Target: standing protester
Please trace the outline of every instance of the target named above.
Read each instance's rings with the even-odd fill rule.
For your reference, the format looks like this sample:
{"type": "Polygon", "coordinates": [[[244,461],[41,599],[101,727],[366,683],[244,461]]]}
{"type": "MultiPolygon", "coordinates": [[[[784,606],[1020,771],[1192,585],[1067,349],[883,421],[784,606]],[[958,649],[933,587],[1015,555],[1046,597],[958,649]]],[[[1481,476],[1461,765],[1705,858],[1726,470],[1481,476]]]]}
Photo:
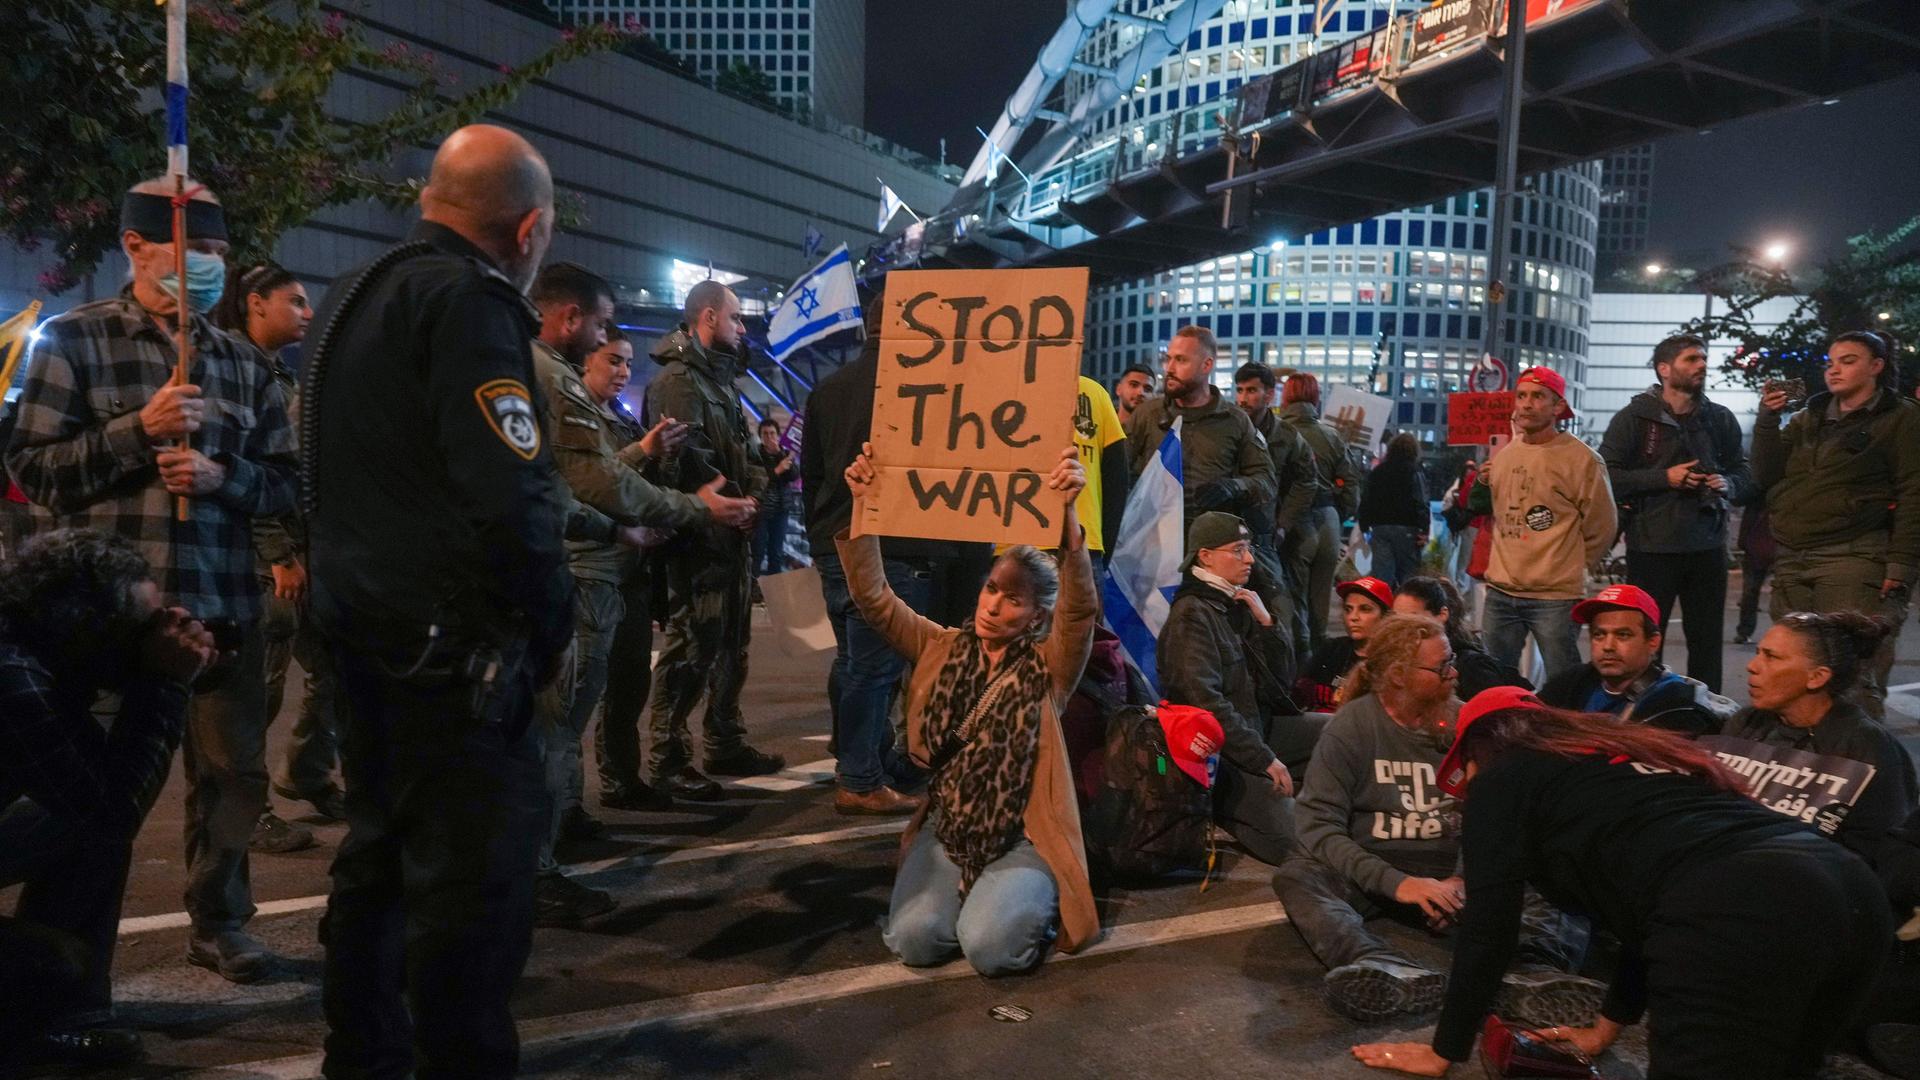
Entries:
{"type": "MultiPolygon", "coordinates": [[[[265,715],[270,726],[284,703],[286,676],[291,662],[298,658],[304,676],[301,699],[274,792],[285,798],[309,802],[322,817],[344,820],[344,796],[332,777],[338,760],[334,710],[337,688],[307,613],[306,534],[296,509],[280,516],[255,518],[252,532],[266,608],[261,627],[265,645],[265,715]]],[[[212,319],[223,329],[243,337],[261,351],[288,405],[289,416],[297,416],[298,376],[285,364],[281,351],[305,338],[313,314],[305,288],[291,273],[274,263],[261,263],[233,275],[212,319]]],[[[255,826],[249,846],[256,852],[285,853],[313,846],[312,830],[284,821],[267,806],[255,826]]]]}
{"type": "Polygon", "coordinates": [[[768,476],[767,488],[760,498],[755,528],[752,561],[755,576],[779,573],[785,569],[785,555],[789,517],[787,507],[789,486],[794,479],[797,465],[792,455],[780,443],[780,425],[772,418],[763,418],[757,426],[758,440],[755,447],[755,459],[768,476]]]}
{"type": "Polygon", "coordinates": [[[1669,670],[1659,661],[1662,636],[1658,622],[1659,608],[1650,594],[1635,585],[1609,586],[1573,608],[1572,621],[1588,627],[1591,661],[1548,680],[1539,691],[1540,700],[1551,707],[1606,714],[1691,736],[1716,733],[1738,708],[1734,702],[1711,691],[1704,683],[1669,670]]]}
{"type": "Polygon", "coordinates": [[[1165,395],[1144,401],[1134,412],[1128,441],[1132,477],[1139,477],[1176,418],[1183,420],[1181,435],[1185,527],[1204,511],[1216,510],[1235,514],[1245,520],[1270,508],[1276,491],[1272,457],[1246,414],[1234,407],[1211,381],[1217,353],[1213,334],[1203,327],[1185,326],[1177,330],[1166,356],[1165,395]]]}
{"type": "Polygon", "coordinates": [[[572,649],[558,679],[536,697],[535,716],[544,738],[545,780],[551,815],[539,856],[535,900],[536,926],[570,925],[613,908],[611,896],[575,883],[561,874],[554,850],[560,843],[605,838],[605,826],[585,810],[580,740],[604,685],[611,642],[622,619],[622,588],[650,531],[697,527],[714,513],[742,523],[751,517],[752,503],[718,496],[718,477],[694,495],[657,488],[637,471],[686,437],[685,426],[666,418],[639,440],[621,441],[605,399],[587,386],[584,365],[605,343],[615,307],[612,286],[597,275],[572,263],[553,263],[540,272],[530,294],[542,323],[532,344],[535,374],[545,402],[544,432],[552,443],[553,458],[574,502],[606,517],[616,529],[614,539],[571,537],[567,553],[574,583],[575,630],[572,649]]]}
{"type": "Polygon", "coordinates": [[[1586,570],[1612,547],[1617,535],[1617,517],[1606,468],[1594,451],[1572,435],[1556,430],[1556,422],[1574,417],[1561,374],[1538,366],[1521,373],[1516,382],[1513,421],[1520,437],[1500,450],[1481,472],[1475,497],[1491,516],[1492,540],[1483,623],[1490,653],[1501,663],[1518,669],[1528,634],[1539,644],[1548,680],[1581,664],[1571,609],[1584,595],[1586,570]]]}
{"type": "Polygon", "coordinates": [[[1281,551],[1296,589],[1305,590],[1304,627],[1309,650],[1316,653],[1327,641],[1328,617],[1336,570],[1342,549],[1341,523],[1358,510],[1359,480],[1344,439],[1320,419],[1321,392],[1317,379],[1310,374],[1294,373],[1283,383],[1281,418],[1306,442],[1316,463],[1313,496],[1304,520],[1287,537],[1281,551]]]}
{"type": "Polygon", "coordinates": [[[1273,370],[1262,363],[1248,362],[1235,373],[1236,401],[1266,442],[1275,470],[1277,496],[1273,512],[1271,531],[1254,529],[1256,551],[1273,579],[1288,586],[1274,591],[1278,603],[1273,611],[1283,630],[1290,658],[1306,657],[1309,645],[1298,629],[1307,625],[1298,598],[1300,582],[1293,580],[1280,554],[1288,536],[1308,521],[1318,475],[1318,464],[1311,448],[1274,410],[1277,385],[1273,370]]]}
{"type": "MultiPolygon", "coordinates": [[[[1858,331],[1839,335],[1829,346],[1825,371],[1826,392],[1813,395],[1783,431],[1779,414],[1791,405],[1785,388],[1771,384],[1763,393],[1753,439],[1753,479],[1765,494],[1774,538],[1777,542],[1771,610],[1774,619],[1793,611],[1828,612],[1850,610],[1887,617],[1896,627],[1904,620],[1912,586],[1920,572],[1920,405],[1898,393],[1893,340],[1882,332],[1858,331]]],[[[1861,704],[1875,717],[1882,715],[1895,638],[1890,634],[1862,675],[1861,704]]]]}
{"type": "Polygon", "coordinates": [[[48,525],[96,528],[133,540],[156,572],[165,602],[232,629],[240,648],[220,688],[194,695],[185,737],[187,910],[192,922],[187,959],[237,982],[265,975],[272,956],[242,929],[255,913],[249,880],[248,845],[268,796],[262,601],[251,534],[252,522],[292,509],[296,458],[284,398],[266,360],[250,345],[214,327],[206,317],[225,287],[226,227],[219,203],[208,190],[189,180],[187,282],[177,280],[171,224],[174,180],[160,177],[134,186],[123,201],[121,243],[132,269],[132,283],[116,297],[80,305],[45,324],[28,364],[6,467],[48,525]],[[173,384],[176,316],[182,301],[190,308],[193,359],[186,384],[173,384]],[[184,497],[188,520],[176,521],[176,502],[184,497]]]}
{"type": "Polygon", "coordinates": [[[326,1073],[333,1076],[511,1077],[518,1066],[518,1040],[508,1000],[530,950],[536,859],[548,816],[540,733],[533,722],[533,694],[556,678],[573,633],[572,588],[562,541],[568,499],[541,429],[529,344],[541,322],[525,297],[552,237],[552,180],[545,160],[526,140],[503,128],[475,124],[452,133],[436,152],[411,239],[335,284],[320,311],[303,387],[303,504],[312,537],[313,611],[339,673],[349,832],[332,867],[333,889],[323,921],[326,1073]]]}
{"type": "Polygon", "coordinates": [[[1360,528],[1369,531],[1373,561],[1371,574],[1397,589],[1402,582],[1420,572],[1421,558],[1431,526],[1431,513],[1425,481],[1420,468],[1420,445],[1412,434],[1402,432],[1389,441],[1384,457],[1369,475],[1356,515],[1360,528]]]}
{"type": "Polygon", "coordinates": [[[1392,601],[1392,614],[1432,617],[1444,627],[1453,652],[1457,674],[1456,695],[1466,700],[1496,686],[1519,686],[1531,689],[1531,685],[1514,670],[1496,661],[1486,649],[1468,621],[1466,602],[1452,581],[1444,576],[1416,576],[1402,582],[1392,601]]]}
{"type": "Polygon", "coordinates": [[[1687,674],[1716,692],[1720,690],[1731,507],[1749,499],[1752,487],[1739,426],[1731,411],[1704,395],[1708,358],[1704,340],[1692,335],[1675,335],[1657,344],[1651,357],[1658,384],[1633,398],[1610,422],[1600,448],[1625,527],[1628,581],[1650,593],[1659,609],[1659,631],[1664,636],[1676,599],[1681,605],[1688,648],[1687,674]]]}
{"type": "MultiPolygon", "coordinates": [[[[1218,721],[1223,732],[1222,759],[1212,789],[1214,819],[1257,859],[1277,866],[1297,845],[1290,799],[1295,782],[1273,741],[1272,725],[1260,706],[1257,691],[1263,649],[1255,637],[1287,633],[1290,628],[1278,624],[1255,592],[1246,586],[1255,565],[1251,532],[1238,518],[1218,511],[1198,516],[1188,534],[1182,580],[1157,641],[1156,665],[1167,703],[1203,708],[1218,721]]],[[[1310,745],[1290,749],[1302,760],[1311,754],[1310,745]]]]}
{"type": "Polygon", "coordinates": [[[1452,1063],[1467,1060],[1513,953],[1528,884],[1561,908],[1585,912],[1624,943],[1619,966],[1593,1027],[1549,1028],[1539,1034],[1597,1056],[1613,1043],[1621,1028],[1650,1013],[1649,1077],[1810,1078],[1868,990],[1893,928],[1884,897],[1871,872],[1855,856],[1745,796],[1741,782],[1709,752],[1674,733],[1601,716],[1549,709],[1523,690],[1502,688],[1480,695],[1460,711],[1455,741],[1438,774],[1438,787],[1465,803],[1461,848],[1468,897],[1443,1008],[1432,1042],[1356,1045],[1352,1054],[1370,1067],[1443,1077],[1452,1063]]]}
{"type": "MultiPolygon", "coordinates": [[[[915,819],[906,832],[883,937],[887,946],[909,966],[939,965],[958,951],[984,976],[1015,974],[1037,966],[1056,937],[1062,950],[1075,953],[1100,933],[1059,714],[1081,679],[1099,612],[1074,501],[1085,479],[1074,448],[1067,447],[1046,486],[1067,496],[1058,560],[1022,544],[996,559],[967,627],[950,629],[915,613],[888,588],[876,537],[837,538],[848,585],[867,622],[914,664],[904,703],[911,754],[931,770],[930,812],[915,819]]],[[[876,477],[868,444],[843,473],[852,496],[868,494],[876,477]]]]}
{"type": "Polygon", "coordinates": [[[1087,475],[1087,484],[1077,497],[1077,513],[1087,533],[1086,541],[1097,577],[1104,568],[1107,553],[1117,540],[1131,482],[1126,434],[1106,393],[1096,381],[1080,375],[1073,423],[1075,445],[1087,475]]]}
{"type": "MultiPolygon", "coordinates": [[[[831,751],[836,755],[835,810],[841,814],[900,815],[918,811],[924,800],[904,792],[920,786],[924,778],[897,743],[890,715],[893,692],[908,662],[864,616],[854,599],[834,538],[850,526],[855,503],[844,474],[869,438],[879,353],[883,295],[875,295],[865,306],[865,339],[859,356],[821,379],[808,397],[801,460],[809,548],[821,578],[824,603],[835,635],[836,651],[827,687],[832,725],[831,751]]],[[[880,537],[881,572],[891,593],[917,615],[945,622],[942,611],[950,606],[941,595],[965,544],[915,538],[880,537]]]]}
{"type": "Polygon", "coordinates": [[[1156,374],[1153,368],[1145,364],[1136,363],[1127,365],[1115,386],[1113,397],[1119,420],[1125,430],[1131,431],[1133,416],[1145,399],[1155,392],[1156,374]]]}
{"type": "Polygon", "coordinates": [[[1743,508],[1738,544],[1743,556],[1741,568],[1743,576],[1734,641],[1739,644],[1749,644],[1757,628],[1760,593],[1771,571],[1776,555],[1776,546],[1765,502],[1755,502],[1743,508]]]}
{"type": "Polygon", "coordinates": [[[141,1037],[132,1031],[96,1026],[112,1012],[111,969],[134,839],[163,785],[186,723],[188,686],[216,657],[211,635],[182,608],[164,608],[150,569],[131,541],[93,530],[59,529],[37,535],[0,568],[0,888],[23,885],[13,917],[0,919],[0,1074],[52,1065],[103,1069],[139,1058],[141,1037]],[[105,730],[91,711],[103,694],[118,695],[117,712],[105,730]]]}
{"type": "MultiPolygon", "coordinates": [[[[785,759],[748,746],[739,700],[747,673],[750,630],[751,544],[746,526],[714,523],[687,533],[662,552],[667,585],[666,640],[654,669],[649,766],[652,783],[678,798],[710,802],[722,797],[719,785],[694,767],[687,726],[694,708],[705,695],[704,764],[707,774],[752,777],[780,771],[785,759]]],[[[670,416],[684,420],[691,427],[687,443],[667,453],[660,472],[671,486],[691,493],[722,477],[721,493],[757,500],[765,490],[768,476],[753,459],[752,441],[734,383],[741,371],[744,327],[738,297],[724,285],[708,279],[689,290],[682,324],[658,346],[653,357],[664,368],[649,385],[645,405],[648,421],[670,416]]]]}

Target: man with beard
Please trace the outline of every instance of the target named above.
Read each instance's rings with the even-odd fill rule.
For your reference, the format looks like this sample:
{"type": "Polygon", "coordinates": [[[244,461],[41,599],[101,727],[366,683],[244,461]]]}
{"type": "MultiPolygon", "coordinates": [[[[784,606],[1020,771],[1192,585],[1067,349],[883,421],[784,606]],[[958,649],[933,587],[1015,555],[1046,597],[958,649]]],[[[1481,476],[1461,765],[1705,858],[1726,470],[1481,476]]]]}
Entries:
{"type": "Polygon", "coordinates": [[[502,127],[474,125],[457,130],[440,145],[420,197],[422,220],[406,242],[338,280],[319,313],[303,391],[303,510],[310,525],[314,615],[338,671],[349,831],[331,870],[333,886],[323,924],[327,1075],[509,1077],[518,1069],[518,1041],[508,998],[530,952],[536,856],[548,818],[540,734],[532,722],[534,693],[557,677],[573,633],[572,590],[563,541],[568,499],[540,424],[529,344],[541,322],[525,296],[552,238],[553,185],[546,161],[526,140],[502,127]]]}
{"type": "Polygon", "coordinates": [[[1137,479],[1156,452],[1175,419],[1183,420],[1181,433],[1185,528],[1203,512],[1216,511],[1232,514],[1249,523],[1271,517],[1276,491],[1275,469],[1268,448],[1254,425],[1211,381],[1216,361],[1215,335],[1202,326],[1183,326],[1175,334],[1165,357],[1165,396],[1147,399],[1134,411],[1127,437],[1132,476],[1137,479]]]}
{"type": "Polygon", "coordinates": [[[1727,552],[1731,506],[1745,502],[1753,490],[1739,426],[1731,411],[1703,394],[1709,358],[1702,338],[1677,334],[1656,345],[1651,361],[1659,383],[1632,399],[1610,422],[1600,449],[1626,531],[1628,580],[1652,596],[1659,609],[1659,631],[1663,635],[1678,598],[1688,649],[1687,674],[1717,692],[1721,685],[1723,628],[1727,591],[1727,552]]]}
{"type": "Polygon", "coordinates": [[[163,608],[149,566],[131,541],[89,529],[57,529],[32,538],[0,572],[0,889],[24,883],[13,918],[0,917],[0,1072],[51,1065],[97,1068],[121,1064],[140,1056],[138,1033],[92,1026],[112,1013],[110,974],[132,843],[166,778],[185,725],[189,685],[216,655],[211,635],[182,608],[163,608]],[[103,692],[119,695],[118,713],[105,730],[90,711],[103,692]]]}
{"type": "Polygon", "coordinates": [[[1140,406],[1155,390],[1156,375],[1151,367],[1141,363],[1128,364],[1115,386],[1114,401],[1118,417],[1123,429],[1131,430],[1133,416],[1140,406]]]}

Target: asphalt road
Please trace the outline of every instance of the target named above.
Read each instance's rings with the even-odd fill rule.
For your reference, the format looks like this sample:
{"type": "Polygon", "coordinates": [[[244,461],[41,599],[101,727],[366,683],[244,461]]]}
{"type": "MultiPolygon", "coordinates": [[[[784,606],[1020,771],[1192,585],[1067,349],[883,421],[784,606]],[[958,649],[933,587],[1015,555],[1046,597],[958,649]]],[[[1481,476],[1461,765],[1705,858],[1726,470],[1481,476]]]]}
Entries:
{"type": "MultiPolygon", "coordinates": [[[[823,691],[827,655],[788,658],[766,643],[756,645],[745,705],[754,740],[792,763],[785,775],[730,783],[725,801],[659,814],[602,813],[613,839],[573,855],[570,872],[617,897],[617,910],[576,930],[541,930],[515,1002],[525,1044],[525,1074],[544,1077],[1113,1077],[1351,1077],[1374,1076],[1346,1056],[1353,1042],[1424,1037],[1428,1028],[1360,1026],[1329,1013],[1319,997],[1320,968],[1286,924],[1261,864],[1227,848],[1220,876],[1204,891],[1189,881],[1101,896],[1105,941],[1077,957],[1055,957],[1031,976],[987,981],[962,964],[916,973],[893,962],[879,939],[901,822],[833,814],[823,691]],[[989,1016],[997,1005],[1019,1005],[1031,1018],[1014,1022],[989,1016]]],[[[137,843],[116,974],[122,1019],[146,1031],[149,1062],[111,1076],[307,1077],[317,1075],[320,1039],[318,919],[342,826],[313,823],[322,845],[300,854],[252,858],[259,915],[251,928],[284,957],[278,975],[264,983],[237,987],[183,961],[181,780],[177,772],[137,843]]],[[[1894,702],[1920,716],[1920,635],[1907,634],[1893,683],[1914,685],[1894,702]]],[[[1602,1062],[1610,1078],[1642,1076],[1641,1043],[1635,1033],[1602,1062]]],[[[1727,646],[1734,697],[1751,647],[1727,646]]],[[[1441,958],[1440,945],[1395,927],[1411,948],[1441,958]]],[[[1920,729],[1903,717],[1897,727],[1913,746],[1920,729]]],[[[285,738],[286,716],[273,729],[276,754],[285,738]]],[[[274,800],[281,814],[297,818],[302,807],[274,800]]]]}

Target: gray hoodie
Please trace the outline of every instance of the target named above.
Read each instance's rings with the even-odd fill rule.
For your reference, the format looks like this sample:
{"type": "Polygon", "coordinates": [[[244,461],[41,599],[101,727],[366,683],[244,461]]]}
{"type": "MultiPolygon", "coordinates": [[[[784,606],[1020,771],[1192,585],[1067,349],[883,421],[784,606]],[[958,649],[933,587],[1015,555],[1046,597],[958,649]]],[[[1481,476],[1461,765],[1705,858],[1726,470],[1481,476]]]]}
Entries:
{"type": "MultiPolygon", "coordinates": [[[[1448,877],[1457,862],[1459,821],[1454,799],[1439,792],[1435,777],[1450,740],[1447,735],[1419,733],[1401,727],[1388,716],[1376,695],[1368,694],[1344,705],[1328,722],[1313,753],[1294,811],[1303,849],[1371,895],[1390,897],[1407,876],[1448,877]]],[[[1454,700],[1448,707],[1448,732],[1460,705],[1454,700]]]]}

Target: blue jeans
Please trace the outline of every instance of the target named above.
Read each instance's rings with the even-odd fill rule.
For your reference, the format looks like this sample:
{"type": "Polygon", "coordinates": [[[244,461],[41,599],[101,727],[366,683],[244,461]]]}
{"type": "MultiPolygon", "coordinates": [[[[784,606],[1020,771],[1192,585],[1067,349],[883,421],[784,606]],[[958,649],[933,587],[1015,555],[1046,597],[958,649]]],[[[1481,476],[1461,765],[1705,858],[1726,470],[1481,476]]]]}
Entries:
{"type": "Polygon", "coordinates": [[[755,525],[752,541],[752,571],[755,576],[779,573],[786,569],[785,560],[785,550],[788,531],[788,515],[785,508],[762,512],[755,525]]]}
{"type": "Polygon", "coordinates": [[[1488,585],[1482,625],[1488,650],[1499,663],[1519,670],[1527,636],[1531,633],[1542,654],[1548,680],[1583,663],[1578,646],[1578,629],[1570,617],[1576,600],[1547,600],[1516,597],[1488,585]]]}
{"type": "Polygon", "coordinates": [[[1421,550],[1416,529],[1401,525],[1377,525],[1369,532],[1372,555],[1371,576],[1379,578],[1397,590],[1406,579],[1419,574],[1421,550]]]}
{"type": "Polygon", "coordinates": [[[958,891],[961,873],[939,844],[932,820],[925,821],[901,864],[895,880],[883,942],[909,967],[940,965],[959,951],[981,975],[992,976],[1023,973],[1037,965],[1056,935],[1058,888],[1050,870],[1029,841],[1023,840],[986,867],[964,898],[958,891]]]}
{"type": "MultiPolygon", "coordinates": [[[[829,678],[828,694],[833,715],[837,781],[842,788],[853,794],[868,793],[895,782],[917,782],[916,772],[895,743],[889,714],[893,691],[905,670],[907,661],[865,621],[853,601],[837,553],[815,556],[829,619],[836,637],[836,655],[829,678]]],[[[914,612],[926,613],[933,597],[934,583],[931,571],[906,560],[886,559],[883,566],[890,587],[914,612]]]]}

